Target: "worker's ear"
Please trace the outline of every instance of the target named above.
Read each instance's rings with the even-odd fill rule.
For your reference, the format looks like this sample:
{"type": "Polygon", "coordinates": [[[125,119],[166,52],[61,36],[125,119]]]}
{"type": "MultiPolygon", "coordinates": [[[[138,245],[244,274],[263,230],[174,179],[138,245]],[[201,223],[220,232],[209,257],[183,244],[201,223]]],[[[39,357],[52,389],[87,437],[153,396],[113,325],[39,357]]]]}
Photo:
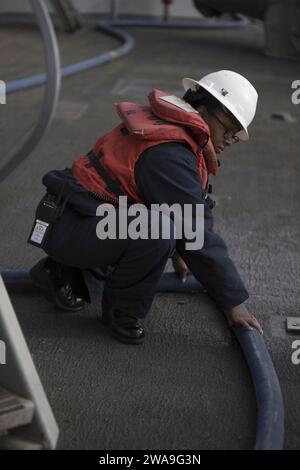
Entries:
{"type": "Polygon", "coordinates": [[[199,105],[197,109],[198,112],[202,118],[206,121],[207,118],[209,114],[206,107],[203,105],[199,105]]]}

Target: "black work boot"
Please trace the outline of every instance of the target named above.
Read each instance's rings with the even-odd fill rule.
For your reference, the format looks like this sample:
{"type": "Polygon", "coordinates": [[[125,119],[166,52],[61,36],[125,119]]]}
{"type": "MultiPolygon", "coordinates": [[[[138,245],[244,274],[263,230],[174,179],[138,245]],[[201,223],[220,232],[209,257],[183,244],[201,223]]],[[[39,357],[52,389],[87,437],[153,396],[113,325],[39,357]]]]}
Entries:
{"type": "Polygon", "coordinates": [[[46,298],[54,303],[59,309],[70,312],[75,312],[81,310],[85,303],[83,299],[76,296],[73,290],[70,277],[65,275],[64,274],[62,265],[48,257],[42,259],[34,266],[33,266],[29,272],[31,278],[35,285],[43,290],[46,298]]]}
{"type": "Polygon", "coordinates": [[[103,293],[102,302],[102,322],[105,326],[109,334],[116,339],[124,343],[129,344],[139,344],[143,342],[145,337],[145,333],[144,328],[138,318],[130,315],[121,315],[118,311],[114,312],[109,302],[103,293]]]}

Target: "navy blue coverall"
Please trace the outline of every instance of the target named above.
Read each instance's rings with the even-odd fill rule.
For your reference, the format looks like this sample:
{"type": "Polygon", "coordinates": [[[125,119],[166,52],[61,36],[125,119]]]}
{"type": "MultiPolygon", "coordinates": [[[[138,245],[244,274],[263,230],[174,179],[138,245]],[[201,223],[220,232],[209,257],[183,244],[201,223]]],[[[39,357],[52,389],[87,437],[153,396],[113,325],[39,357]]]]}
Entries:
{"type": "MultiPolygon", "coordinates": [[[[86,299],[93,298],[93,288],[96,272],[107,273],[104,290],[118,315],[130,314],[143,319],[149,310],[167,260],[175,246],[175,240],[154,239],[142,240],[99,239],[96,234],[96,227],[100,217],[95,215],[99,202],[93,199],[85,189],[77,183],[69,170],[48,172],[43,181],[51,193],[58,194],[64,182],[64,194],[72,194],[66,205],[63,215],[54,225],[44,248],[47,254],[60,263],[80,269],[88,287],[89,294],[86,299]]],[[[186,204],[205,204],[205,224],[204,245],[202,249],[190,251],[185,249],[185,240],[176,240],[176,250],[186,263],[192,273],[202,284],[221,310],[228,309],[244,302],[248,297],[247,291],[229,255],[225,244],[221,237],[213,231],[213,216],[204,196],[194,154],[186,144],[174,142],[153,146],[142,153],[135,166],[135,176],[137,187],[145,205],[166,203],[170,205],[175,203],[186,204]]]]}

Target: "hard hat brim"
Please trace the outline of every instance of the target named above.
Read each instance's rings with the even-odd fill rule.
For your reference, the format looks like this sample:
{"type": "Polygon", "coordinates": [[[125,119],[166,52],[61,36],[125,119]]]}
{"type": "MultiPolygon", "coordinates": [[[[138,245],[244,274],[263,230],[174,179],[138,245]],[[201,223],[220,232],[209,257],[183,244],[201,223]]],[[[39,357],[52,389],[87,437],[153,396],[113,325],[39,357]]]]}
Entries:
{"type": "Polygon", "coordinates": [[[241,130],[235,134],[240,140],[245,141],[249,140],[249,136],[247,128],[243,123],[235,111],[225,99],[223,101],[214,89],[210,88],[206,85],[202,84],[195,80],[190,78],[182,78],[182,84],[185,91],[189,89],[195,91],[201,89],[205,89],[209,93],[227,109],[229,110],[231,114],[235,117],[242,127],[242,130],[241,130]]]}

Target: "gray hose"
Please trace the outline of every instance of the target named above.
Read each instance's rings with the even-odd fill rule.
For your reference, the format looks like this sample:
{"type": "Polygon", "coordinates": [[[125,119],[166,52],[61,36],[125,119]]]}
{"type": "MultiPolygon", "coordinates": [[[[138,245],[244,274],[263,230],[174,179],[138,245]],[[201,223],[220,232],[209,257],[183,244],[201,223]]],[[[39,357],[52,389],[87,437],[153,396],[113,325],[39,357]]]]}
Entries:
{"type": "Polygon", "coordinates": [[[38,0],[29,0],[37,18],[42,35],[46,58],[47,82],[47,89],[44,97],[41,111],[35,126],[27,132],[19,144],[17,148],[12,149],[6,157],[6,163],[1,167],[0,174],[0,183],[30,154],[42,138],[49,126],[57,103],[60,87],[60,65],[59,52],[55,34],[49,14],[46,7],[45,2],[38,0]]]}

